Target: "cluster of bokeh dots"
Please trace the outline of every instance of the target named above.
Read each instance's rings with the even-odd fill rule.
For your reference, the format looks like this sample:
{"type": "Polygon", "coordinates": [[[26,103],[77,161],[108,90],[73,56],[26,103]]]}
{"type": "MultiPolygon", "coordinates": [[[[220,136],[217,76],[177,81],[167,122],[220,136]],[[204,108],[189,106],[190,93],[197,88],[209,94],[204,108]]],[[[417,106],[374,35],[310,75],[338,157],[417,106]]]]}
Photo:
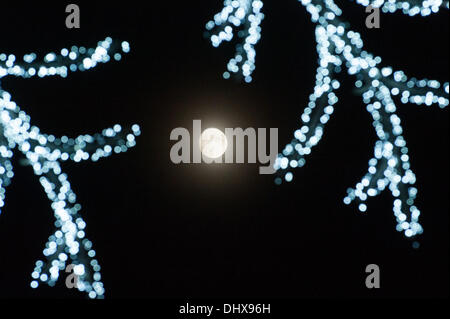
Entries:
{"type": "Polygon", "coordinates": [[[213,46],[218,47],[225,41],[229,42],[233,39],[236,33],[239,38],[243,39],[242,42],[237,44],[235,57],[230,59],[227,66],[227,70],[222,76],[226,79],[230,78],[230,72],[236,74],[242,74],[247,83],[252,82],[252,74],[255,69],[256,53],[254,46],[258,43],[261,37],[261,23],[265,16],[261,11],[263,6],[263,2],[259,0],[225,0],[223,10],[215,15],[213,20],[209,21],[206,25],[206,29],[212,33],[210,37],[213,46]]]}
{"type": "MultiPolygon", "coordinates": [[[[99,42],[96,48],[89,48],[73,46],[70,49],[64,48],[57,54],[53,52],[46,54],[42,62],[37,62],[37,56],[35,53],[25,54],[21,61],[13,54],[0,53],[0,79],[8,75],[19,76],[25,78],[29,78],[37,76],[41,78],[48,76],[53,76],[57,75],[63,77],[67,77],[68,72],[83,71],[93,68],[100,63],[108,63],[111,59],[109,52],[113,43],[112,39],[109,37],[104,40],[99,42]]],[[[121,61],[122,53],[128,53],[130,50],[130,44],[125,41],[121,43],[121,52],[115,52],[112,58],[117,61],[121,61]]]]}
{"type": "Polygon", "coordinates": [[[427,16],[431,14],[439,12],[440,8],[449,8],[449,1],[437,0],[408,1],[406,0],[401,1],[393,0],[355,0],[360,4],[367,6],[371,5],[372,7],[381,8],[383,13],[393,13],[400,10],[404,14],[406,14],[410,16],[414,16],[419,14],[422,16],[427,16]]]}
{"type": "MultiPolygon", "coordinates": [[[[85,134],[76,138],[60,137],[41,133],[39,128],[31,125],[29,116],[12,100],[12,95],[0,88],[0,128],[3,132],[0,136],[0,210],[4,205],[6,187],[14,176],[11,158],[15,149],[24,155],[34,171],[51,202],[51,206],[54,212],[56,231],[49,238],[43,251],[46,261],[37,261],[32,275],[31,288],[37,288],[41,282],[53,287],[60,276],[60,272],[66,270],[69,265],[73,265],[73,272],[78,278],[76,287],[80,291],[86,292],[90,298],[104,298],[105,289],[101,279],[100,266],[91,242],[86,237],[86,223],[80,215],[81,205],[76,202],[76,196],[72,189],[67,176],[61,169],[61,162],[70,160],[76,162],[91,160],[95,162],[102,158],[125,152],[136,145],[136,137],[141,134],[139,126],[135,124],[128,131],[117,124],[94,135],[85,134]]],[[[112,59],[121,60],[123,54],[130,52],[129,42],[116,43],[110,37],[98,43],[96,48],[73,47],[69,49],[62,49],[60,54],[50,53],[44,56],[43,62],[38,62],[34,53],[25,55],[22,61],[18,61],[14,55],[0,54],[0,78],[10,75],[28,78],[36,76],[41,77],[56,75],[66,77],[69,72],[90,70],[99,64],[108,62],[112,59]]]]}
{"type": "MultiPolygon", "coordinates": [[[[294,180],[293,169],[305,166],[305,158],[319,142],[323,135],[325,126],[334,112],[338,98],[335,92],[341,86],[335,75],[343,70],[356,78],[355,85],[361,95],[363,102],[373,119],[373,125],[378,137],[374,150],[374,157],[370,159],[368,172],[354,188],[348,189],[344,204],[356,202],[360,211],[364,213],[368,209],[366,201],[388,188],[394,198],[393,212],[397,221],[397,230],[403,232],[407,238],[424,232],[419,222],[420,211],[414,204],[417,193],[415,173],[411,169],[406,141],[402,135],[403,131],[394,98],[398,98],[401,103],[410,103],[427,106],[438,105],[441,109],[449,105],[449,84],[435,80],[410,78],[402,71],[396,71],[390,66],[380,67],[382,59],[364,50],[364,45],[360,34],[349,29],[349,25],[339,19],[343,12],[333,0],[299,0],[311,17],[312,22],[316,24],[315,34],[317,43],[318,63],[314,90],[301,117],[302,126],[295,131],[293,140],[287,144],[275,162],[278,177],[274,180],[277,185],[294,180]]],[[[383,12],[395,12],[400,9],[405,14],[413,16],[417,14],[424,16],[438,12],[440,8],[448,8],[448,1],[434,0],[423,1],[367,0],[356,0],[364,6],[382,7],[383,12]]],[[[220,20],[216,24],[223,27],[224,21],[220,20]]],[[[224,10],[231,12],[227,7],[227,1],[224,10]]]]}

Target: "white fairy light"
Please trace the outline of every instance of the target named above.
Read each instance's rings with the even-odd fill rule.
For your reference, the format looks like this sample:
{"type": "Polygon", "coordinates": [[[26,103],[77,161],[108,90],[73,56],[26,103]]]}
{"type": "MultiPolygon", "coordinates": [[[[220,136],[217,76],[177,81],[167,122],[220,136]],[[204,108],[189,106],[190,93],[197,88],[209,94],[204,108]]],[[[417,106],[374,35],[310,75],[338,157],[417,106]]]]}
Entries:
{"type": "MultiPolygon", "coordinates": [[[[119,125],[103,130],[101,134],[83,135],[73,139],[65,136],[60,138],[41,133],[39,128],[31,125],[29,116],[17,106],[9,93],[3,90],[0,85],[0,129],[4,132],[0,137],[0,213],[4,204],[6,188],[14,175],[11,160],[14,150],[22,152],[32,167],[36,176],[40,176],[40,182],[50,200],[56,220],[56,231],[49,238],[43,251],[46,261],[37,261],[33,273],[30,287],[37,288],[40,282],[54,286],[61,272],[70,264],[75,265],[74,272],[79,278],[77,290],[86,292],[90,298],[103,298],[105,290],[101,281],[100,267],[91,243],[85,236],[86,224],[80,214],[81,206],[76,201],[76,195],[72,190],[66,174],[62,171],[60,163],[69,160],[76,162],[88,160],[97,161],[112,154],[125,152],[136,145],[135,138],[140,135],[139,125],[134,125],[128,132],[119,125]]],[[[96,48],[73,47],[69,49],[62,49],[60,55],[51,52],[45,56],[43,64],[36,62],[36,54],[32,53],[24,56],[22,63],[13,55],[0,54],[0,79],[9,75],[30,78],[36,76],[43,77],[53,75],[64,77],[70,72],[87,70],[110,60],[110,56],[121,50],[124,54],[131,50],[127,42],[118,44],[108,38],[98,43],[96,48]]]]}
{"type": "Polygon", "coordinates": [[[413,0],[406,0],[402,1],[392,0],[356,0],[356,2],[365,6],[371,5],[373,7],[381,8],[384,13],[393,13],[400,10],[405,14],[412,16],[419,14],[422,16],[427,16],[438,12],[442,8],[449,8],[449,1],[437,0],[425,0],[421,1],[413,0]]]}
{"type": "MultiPolygon", "coordinates": [[[[436,103],[441,109],[449,105],[449,84],[427,79],[418,80],[388,66],[381,67],[382,59],[364,50],[363,42],[359,33],[349,29],[349,25],[339,19],[343,11],[331,0],[299,0],[311,17],[312,22],[316,24],[315,34],[319,59],[314,90],[301,117],[303,124],[294,134],[294,138],[284,149],[275,162],[275,168],[281,176],[276,178],[275,182],[280,185],[283,181],[292,182],[294,178],[291,169],[305,166],[305,157],[310,154],[313,147],[318,144],[323,135],[325,125],[331,119],[338,98],[334,92],[341,86],[335,75],[345,69],[356,78],[355,86],[359,91],[367,110],[371,114],[378,139],[375,144],[374,156],[369,162],[368,172],[354,189],[349,189],[344,200],[345,205],[356,202],[361,212],[365,212],[368,208],[366,202],[367,198],[376,196],[388,187],[394,198],[393,211],[397,221],[397,230],[403,232],[408,238],[422,233],[423,229],[419,222],[420,211],[414,204],[417,193],[415,173],[412,171],[400,117],[396,114],[397,108],[392,96],[399,96],[401,102],[429,106],[436,103]]],[[[363,6],[381,7],[384,12],[395,12],[399,10],[405,14],[412,16],[419,14],[426,16],[437,12],[442,8],[449,9],[449,0],[406,0],[402,1],[390,0],[356,0],[363,6]]],[[[223,30],[235,21],[228,16],[241,7],[249,8],[250,0],[237,2],[225,1],[225,14],[221,15],[225,19],[216,19],[208,24],[208,30],[218,25],[223,30]]],[[[243,18],[244,28],[249,28],[250,24],[243,18]]],[[[245,76],[244,71],[233,67],[234,72],[240,72],[245,76]]],[[[258,40],[261,31],[258,27],[258,40]]],[[[218,46],[220,41],[212,43],[218,46]]],[[[262,8],[262,3],[257,6],[262,8]]]]}
{"type": "Polygon", "coordinates": [[[229,60],[227,67],[228,71],[223,74],[224,78],[230,78],[230,72],[242,74],[246,82],[252,82],[252,74],[255,68],[256,52],[254,47],[261,38],[261,29],[260,24],[264,18],[264,14],[260,12],[263,6],[263,2],[259,0],[225,0],[223,10],[219,13],[215,15],[213,20],[209,21],[205,28],[213,34],[210,37],[213,47],[219,47],[223,41],[231,41],[236,33],[243,41],[236,46],[236,52],[235,57],[229,60]],[[240,29],[240,31],[235,30],[240,29]]]}

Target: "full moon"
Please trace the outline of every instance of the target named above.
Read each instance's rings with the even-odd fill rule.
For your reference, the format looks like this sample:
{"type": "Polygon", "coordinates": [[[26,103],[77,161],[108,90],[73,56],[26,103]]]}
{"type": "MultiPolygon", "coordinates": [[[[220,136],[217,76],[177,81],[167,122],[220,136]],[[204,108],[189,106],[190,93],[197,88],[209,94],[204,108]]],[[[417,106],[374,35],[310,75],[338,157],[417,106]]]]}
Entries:
{"type": "Polygon", "coordinates": [[[214,159],[221,157],[225,152],[227,148],[228,144],[226,136],[223,132],[216,128],[208,128],[201,134],[200,141],[199,146],[200,144],[200,149],[203,155],[209,158],[214,159]]]}

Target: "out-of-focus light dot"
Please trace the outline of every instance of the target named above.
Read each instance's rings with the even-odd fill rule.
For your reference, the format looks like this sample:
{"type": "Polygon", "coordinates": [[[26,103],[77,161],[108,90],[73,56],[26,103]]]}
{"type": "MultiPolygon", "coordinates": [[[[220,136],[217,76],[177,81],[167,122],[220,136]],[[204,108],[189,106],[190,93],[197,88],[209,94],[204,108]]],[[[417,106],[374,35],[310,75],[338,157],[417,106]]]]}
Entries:
{"type": "Polygon", "coordinates": [[[288,172],[287,174],[286,172],[285,179],[287,182],[291,182],[293,179],[293,174],[290,172],[288,172]]]}

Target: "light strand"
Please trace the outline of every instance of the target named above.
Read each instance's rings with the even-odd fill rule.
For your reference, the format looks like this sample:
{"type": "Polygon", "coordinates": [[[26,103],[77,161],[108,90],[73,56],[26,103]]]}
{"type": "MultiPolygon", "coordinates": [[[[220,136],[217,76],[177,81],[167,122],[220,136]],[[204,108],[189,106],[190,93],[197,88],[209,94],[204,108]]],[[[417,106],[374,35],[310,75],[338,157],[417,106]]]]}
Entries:
{"type": "MultiPolygon", "coordinates": [[[[345,204],[356,202],[360,211],[364,213],[367,209],[366,199],[376,196],[388,187],[394,198],[393,212],[397,221],[397,230],[403,232],[407,238],[423,233],[423,229],[419,222],[420,210],[413,204],[417,193],[415,173],[411,169],[406,141],[402,135],[403,130],[393,97],[398,96],[401,102],[429,106],[434,104],[445,109],[449,103],[449,84],[427,79],[418,80],[388,66],[381,67],[381,58],[365,51],[360,34],[351,30],[348,25],[339,19],[342,11],[333,0],[299,0],[311,17],[312,22],[316,25],[315,34],[319,59],[314,90],[301,117],[303,125],[294,132],[294,138],[283,150],[277,159],[275,165],[278,175],[275,181],[279,186],[283,181],[292,182],[294,177],[292,170],[305,165],[305,158],[320,141],[323,135],[325,126],[334,112],[338,98],[335,92],[341,86],[335,75],[345,69],[348,74],[356,77],[355,85],[373,119],[373,123],[378,139],[375,144],[374,157],[370,159],[368,172],[355,187],[348,189],[347,195],[344,199],[345,204]]],[[[438,12],[442,8],[448,8],[449,1],[433,0],[426,1],[364,0],[356,0],[364,6],[382,7],[384,12],[394,12],[400,9],[402,13],[412,16],[419,14],[423,16],[438,12]]]]}
{"type": "MultiPolygon", "coordinates": [[[[32,167],[42,186],[51,202],[51,206],[54,212],[56,230],[49,238],[43,251],[46,261],[38,260],[32,273],[31,288],[37,288],[41,282],[54,287],[62,271],[70,264],[74,265],[73,272],[78,277],[77,290],[86,292],[90,298],[104,298],[105,289],[101,279],[101,269],[91,242],[86,237],[86,223],[80,215],[81,205],[76,202],[76,197],[66,174],[62,171],[60,163],[69,160],[76,162],[87,160],[97,161],[101,158],[124,152],[136,145],[136,137],[140,135],[139,125],[133,125],[130,130],[125,130],[119,125],[103,130],[102,133],[91,135],[86,134],[75,138],[64,136],[60,138],[50,135],[41,133],[39,128],[31,125],[29,116],[12,100],[12,96],[0,87],[0,128],[3,132],[0,138],[0,212],[4,205],[6,189],[14,175],[11,159],[15,150],[21,152],[32,167]]],[[[13,55],[0,54],[0,78],[8,76],[17,76],[25,78],[52,76],[66,77],[70,71],[83,71],[93,68],[99,64],[109,62],[112,54],[115,60],[121,60],[122,54],[130,52],[130,45],[125,41],[119,45],[110,38],[98,43],[97,48],[72,47],[71,50],[63,49],[60,55],[50,53],[46,55],[43,62],[37,62],[35,54],[26,54],[21,62],[13,55]]]]}
{"type": "Polygon", "coordinates": [[[244,39],[236,47],[236,52],[234,58],[230,59],[227,66],[227,70],[223,75],[226,79],[230,77],[230,72],[236,74],[242,74],[246,82],[252,82],[252,74],[255,69],[256,52],[254,47],[261,38],[261,29],[260,25],[265,16],[261,11],[263,6],[263,2],[259,0],[225,0],[223,10],[219,13],[215,15],[213,20],[209,21],[206,25],[206,29],[212,33],[210,37],[213,46],[218,47],[225,41],[231,41],[236,32],[239,38],[244,39]]]}

